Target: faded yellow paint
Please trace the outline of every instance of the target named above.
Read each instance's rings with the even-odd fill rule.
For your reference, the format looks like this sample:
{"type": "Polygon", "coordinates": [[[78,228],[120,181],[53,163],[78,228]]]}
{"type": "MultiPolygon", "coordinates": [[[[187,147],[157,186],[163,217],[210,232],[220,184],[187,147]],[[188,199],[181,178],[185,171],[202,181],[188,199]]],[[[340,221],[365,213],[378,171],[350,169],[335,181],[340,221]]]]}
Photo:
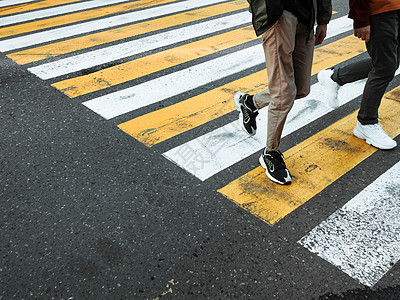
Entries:
{"type": "MultiPolygon", "coordinates": [[[[119,128],[140,141],[150,147],[165,140],[231,112],[235,109],[232,99],[235,91],[241,91],[254,94],[266,88],[267,84],[267,77],[265,71],[260,71],[212,90],[173,105],[136,118],[119,125],[119,128]]],[[[334,65],[341,61],[357,56],[365,51],[365,43],[353,36],[349,36],[321,47],[315,50],[312,74],[316,74],[321,70],[325,69],[334,65]]]]}
{"type": "MultiPolygon", "coordinates": [[[[284,153],[286,165],[293,175],[293,183],[288,186],[281,186],[270,181],[267,177],[263,168],[259,167],[240,177],[218,191],[222,194],[267,223],[272,225],[286,216],[302,205],[374,153],[378,150],[352,135],[356,121],[357,111],[356,111],[294,147],[284,153]]],[[[380,108],[381,122],[386,132],[392,137],[400,135],[400,86],[386,94],[380,108]]]]}
{"type": "Polygon", "coordinates": [[[26,64],[44,59],[49,58],[95,46],[154,31],[210,17],[220,14],[237,10],[247,7],[247,1],[241,0],[237,0],[232,2],[219,4],[213,6],[207,7],[156,19],[101,32],[70,39],[63,41],[12,53],[7,55],[11,59],[20,64],[26,64]]]}
{"type": "Polygon", "coordinates": [[[160,70],[175,66],[179,64],[205,56],[256,39],[254,32],[251,26],[239,29],[174,48],[125,63],[121,64],[86,75],[77,77],[54,83],[53,86],[62,91],[67,95],[72,98],[122,83],[133,80],[160,70]]]}
{"type": "Polygon", "coordinates": [[[59,5],[77,2],[81,2],[83,0],[45,0],[37,2],[27,3],[0,8],[0,16],[4,16],[6,15],[20,13],[29,11],[34,10],[46,8],[59,5]]]}
{"type": "Polygon", "coordinates": [[[68,24],[87,20],[106,16],[118,13],[126,12],[130,10],[152,6],[175,1],[176,0],[140,0],[142,1],[137,1],[106,7],[99,8],[82,12],[75,13],[26,23],[10,26],[5,27],[0,29],[0,37],[6,37],[15,35],[49,28],[68,24]]]}

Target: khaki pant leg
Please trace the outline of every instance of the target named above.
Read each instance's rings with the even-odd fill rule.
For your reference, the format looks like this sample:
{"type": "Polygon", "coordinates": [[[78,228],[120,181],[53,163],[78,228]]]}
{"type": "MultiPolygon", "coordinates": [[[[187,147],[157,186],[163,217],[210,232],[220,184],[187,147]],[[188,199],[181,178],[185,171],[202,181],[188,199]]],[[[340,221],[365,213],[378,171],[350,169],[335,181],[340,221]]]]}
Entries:
{"type": "Polygon", "coordinates": [[[266,106],[269,105],[272,100],[272,97],[271,97],[269,88],[268,88],[264,90],[253,95],[253,102],[254,104],[257,109],[261,109],[266,106]]]}
{"type": "Polygon", "coordinates": [[[297,92],[295,80],[292,54],[295,47],[296,30],[298,22],[296,17],[288,11],[284,11],[277,23],[262,35],[263,41],[263,45],[265,56],[269,82],[269,87],[271,98],[271,102],[269,103],[267,133],[267,147],[270,151],[274,151],[278,150],[279,145],[284,125],[288,114],[293,105],[297,92]]]}
{"type": "Polygon", "coordinates": [[[311,73],[313,58],[315,42],[315,38],[314,36],[306,43],[309,33],[305,25],[299,24],[297,29],[296,36],[296,45],[293,54],[293,63],[295,79],[296,89],[297,87],[296,99],[299,99],[305,97],[310,93],[311,79],[311,73]]]}

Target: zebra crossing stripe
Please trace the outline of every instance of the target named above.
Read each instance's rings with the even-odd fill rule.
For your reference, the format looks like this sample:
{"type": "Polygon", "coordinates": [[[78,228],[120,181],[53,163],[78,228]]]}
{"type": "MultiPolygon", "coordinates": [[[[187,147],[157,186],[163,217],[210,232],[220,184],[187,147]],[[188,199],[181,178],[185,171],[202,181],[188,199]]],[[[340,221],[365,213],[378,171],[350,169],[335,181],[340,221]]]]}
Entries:
{"type": "Polygon", "coordinates": [[[141,0],[107,7],[99,8],[82,12],[75,13],[62,16],[55,17],[43,20],[34,21],[26,23],[10,26],[4,28],[0,28],[0,35],[2,38],[11,36],[49,28],[68,24],[106,16],[118,13],[123,13],[127,11],[147,7],[151,5],[159,5],[175,1],[173,0],[141,0]]]}
{"type": "MultiPolygon", "coordinates": [[[[256,39],[254,32],[251,26],[232,31],[174,48],[121,64],[82,76],[76,77],[52,84],[53,86],[62,91],[70,97],[76,97],[125,82],[130,81],[142,76],[155,72],[201,57],[256,39]]],[[[72,66],[69,60],[67,62],[60,64],[58,69],[63,71],[64,73],[68,72],[68,66],[72,66]]],[[[342,32],[349,29],[347,26],[343,26],[343,21],[340,26],[338,26],[334,33],[342,32]]],[[[45,80],[50,76],[36,74],[45,80]]],[[[150,36],[149,41],[154,46],[154,38],[150,36]]],[[[193,29],[188,31],[192,32],[192,36],[196,36],[193,29]]],[[[99,55],[95,55],[97,64],[99,55]]],[[[109,58],[111,55],[100,55],[109,58]]],[[[177,34],[179,37],[184,36],[181,34],[177,34]]],[[[88,59],[82,59],[82,61],[88,61],[88,59]]],[[[53,74],[52,76],[61,75],[59,74],[53,74]]],[[[44,65],[43,69],[48,69],[44,65]]]]}
{"type": "MultiPolygon", "coordinates": [[[[87,21],[83,23],[75,24],[63,27],[62,28],[50,29],[46,31],[33,33],[19,37],[15,37],[0,41],[0,51],[7,52],[39,44],[53,41],[77,35],[84,34],[94,31],[96,31],[137,21],[143,20],[143,18],[150,18],[166,14],[173,13],[170,8],[176,4],[174,3],[168,5],[149,8],[143,10],[125,13],[118,15],[100,19],[98,20],[87,21]]],[[[179,4],[185,5],[189,2],[186,1],[179,4]]],[[[217,0],[213,2],[221,2],[225,0],[217,0]]]]}
{"type": "Polygon", "coordinates": [[[162,47],[185,41],[191,38],[199,37],[205,35],[214,33],[225,29],[247,24],[249,20],[249,12],[240,12],[240,13],[223,17],[176,29],[161,33],[157,35],[145,37],[137,40],[130,41],[88,52],[52,62],[29,68],[28,70],[42,79],[48,79],[74,72],[106,63],[162,47]]]}
{"type": "Polygon", "coordinates": [[[0,10],[0,16],[5,15],[20,13],[31,10],[39,9],[43,9],[43,8],[66,4],[70,3],[79,2],[83,0],[45,0],[37,2],[37,0],[16,0],[12,1],[2,0],[0,3],[0,7],[11,6],[4,9],[0,10]],[[29,3],[32,2],[35,1],[34,3],[29,3]]]}
{"type": "MultiPolygon", "coordinates": [[[[264,56],[262,47],[257,45],[210,60],[205,62],[143,83],[138,85],[115,92],[84,102],[83,104],[105,118],[110,119],[145,106],[153,104],[165,99],[201,86],[210,82],[224,78],[251,67],[264,63],[264,56]]],[[[349,44],[341,45],[336,49],[346,49],[346,53],[343,53],[342,58],[349,54],[354,56],[357,47],[349,47],[353,44],[350,39],[349,44]]],[[[321,59],[330,66],[334,58],[321,59]]],[[[359,53],[364,52],[364,47],[359,53]]],[[[358,44],[364,44],[357,41],[358,44]]],[[[354,41],[355,37],[351,37],[354,41]]]]}
{"type": "MultiPolygon", "coordinates": [[[[374,153],[378,150],[352,135],[353,129],[356,123],[356,111],[285,152],[285,162],[293,177],[293,184],[289,186],[280,186],[267,179],[264,168],[259,167],[251,171],[218,190],[223,195],[251,213],[257,216],[268,224],[273,225],[296,209],[374,153]]],[[[398,87],[385,95],[380,108],[381,122],[386,132],[392,137],[397,136],[400,132],[399,124],[400,120],[400,87],[398,87]]]]}
{"type": "Polygon", "coordinates": [[[127,0],[93,0],[84,2],[71,4],[58,7],[43,9],[38,11],[26,12],[24,13],[1,18],[1,26],[4,26],[12,24],[30,21],[37,19],[41,19],[74,12],[92,8],[114,4],[125,1],[127,0]]]}
{"type": "Polygon", "coordinates": [[[301,239],[299,243],[309,250],[337,267],[350,276],[366,286],[373,287],[400,259],[400,197],[400,161],[342,207],[301,239]]]}
{"type": "MultiPolygon", "coordinates": [[[[267,108],[259,111],[257,119],[258,128],[255,136],[250,137],[241,129],[238,121],[231,122],[224,126],[169,150],[162,154],[168,159],[198,178],[203,181],[257,152],[264,148],[266,144],[266,140],[267,108]]],[[[311,93],[305,98],[296,101],[288,116],[282,137],[286,136],[330,112],[332,109],[322,102],[325,96],[322,87],[318,82],[311,87],[311,93]]],[[[366,80],[363,80],[358,82],[346,85],[341,88],[339,97],[340,105],[343,105],[361,94],[366,80]]]]}
{"type": "MultiPolygon", "coordinates": [[[[198,178],[203,181],[264,148],[266,144],[267,109],[260,110],[257,119],[258,128],[256,136],[250,137],[241,129],[238,121],[233,122],[169,150],[162,154],[168,159],[198,178]]],[[[282,137],[286,136],[330,112],[332,109],[323,102],[325,96],[323,88],[318,82],[311,87],[311,93],[305,98],[296,101],[288,116],[283,132],[282,137]]],[[[339,94],[338,98],[341,106],[361,95],[365,84],[366,80],[359,81],[345,85],[339,89],[339,94]]],[[[396,72],[396,77],[400,72],[400,68],[396,72]]]]}
{"type": "Polygon", "coordinates": [[[179,11],[197,8],[199,3],[195,0],[181,2],[175,3],[164,6],[160,9],[159,7],[143,10],[136,13],[136,19],[132,13],[128,17],[121,19],[119,24],[113,25],[123,25],[124,23],[137,21],[138,18],[143,19],[151,17],[158,17],[160,18],[150,20],[105,31],[74,38],[42,46],[28,49],[8,54],[7,56],[20,64],[26,64],[48,58],[57,56],[79,50],[139,35],[166,28],[215,16],[225,13],[236,11],[247,7],[247,2],[243,0],[238,0],[231,2],[218,4],[217,1],[202,1],[201,5],[216,3],[215,5],[179,13],[179,11]],[[175,14],[165,17],[159,17],[172,12],[175,14]]]}
{"type": "Polygon", "coordinates": [[[28,4],[30,2],[37,1],[35,0],[4,0],[0,2],[0,7],[12,6],[20,4],[28,4]]]}
{"type": "Polygon", "coordinates": [[[234,74],[241,71],[247,67],[256,65],[263,62],[262,49],[257,45],[208,61],[204,63],[169,74],[117,92],[107,94],[82,103],[95,112],[107,119],[113,118],[134,110],[153,104],[165,99],[196,88],[208,83],[234,74]]]}
{"type": "Polygon", "coordinates": [[[53,86],[67,94],[71,98],[79,96],[105,88],[136,79],[143,76],[171,67],[220,51],[236,46],[249,41],[255,40],[254,32],[252,27],[248,26],[222,34],[160,52],[118,65],[82,76],[80,76],[54,83],[53,86]]]}
{"type": "MultiPolygon", "coordinates": [[[[250,93],[255,93],[266,88],[267,77],[265,71],[263,70],[224,85],[168,107],[147,114],[120,124],[119,127],[128,134],[150,147],[179,134],[206,123],[212,120],[235,110],[232,100],[233,94],[237,91],[242,91],[250,93]]],[[[365,51],[365,44],[352,36],[350,36],[316,49],[314,56],[313,74],[332,66],[338,63],[338,58],[342,61],[356,56],[365,51]]],[[[256,63],[263,63],[263,58],[262,47],[259,47],[257,54],[259,59],[256,63]]],[[[248,63],[246,67],[252,67],[248,63]]]]}

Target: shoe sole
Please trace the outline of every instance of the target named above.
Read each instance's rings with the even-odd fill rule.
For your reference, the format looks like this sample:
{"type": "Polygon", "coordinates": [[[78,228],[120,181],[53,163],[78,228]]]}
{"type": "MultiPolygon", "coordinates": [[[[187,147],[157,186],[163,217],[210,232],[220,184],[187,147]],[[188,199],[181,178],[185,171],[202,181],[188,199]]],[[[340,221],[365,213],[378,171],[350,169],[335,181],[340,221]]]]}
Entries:
{"type": "Polygon", "coordinates": [[[239,119],[240,125],[243,131],[248,135],[253,136],[256,134],[256,130],[252,130],[254,131],[251,133],[248,132],[244,126],[243,118],[243,114],[240,106],[239,101],[241,95],[244,95],[244,93],[238,92],[237,91],[234,95],[234,103],[237,111],[239,111],[239,119]]]}
{"type": "Polygon", "coordinates": [[[365,140],[367,144],[372,146],[378,149],[383,150],[389,150],[394,149],[397,145],[397,144],[391,147],[389,146],[378,147],[377,145],[373,145],[375,144],[369,139],[364,136],[361,132],[356,129],[358,128],[354,128],[353,133],[354,136],[362,140],[365,140]]]}
{"type": "Polygon", "coordinates": [[[262,154],[259,158],[259,161],[261,165],[265,170],[265,172],[268,178],[272,181],[278,184],[283,185],[287,185],[291,184],[291,181],[287,182],[281,182],[276,179],[271,175],[270,174],[262,156],[262,154]]]}

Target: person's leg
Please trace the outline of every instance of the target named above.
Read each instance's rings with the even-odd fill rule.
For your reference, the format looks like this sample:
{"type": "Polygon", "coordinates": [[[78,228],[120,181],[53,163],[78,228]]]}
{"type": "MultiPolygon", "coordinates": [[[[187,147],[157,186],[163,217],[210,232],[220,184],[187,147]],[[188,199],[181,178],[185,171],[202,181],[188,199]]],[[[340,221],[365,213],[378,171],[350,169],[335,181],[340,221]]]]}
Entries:
{"type": "Polygon", "coordinates": [[[372,68],[371,58],[369,57],[353,63],[347,64],[342,67],[337,67],[330,69],[320,71],[317,76],[319,82],[324,88],[324,99],[330,107],[335,108],[339,107],[338,91],[340,86],[349,83],[354,82],[361,79],[367,78],[369,73],[372,68]]]}
{"type": "Polygon", "coordinates": [[[348,83],[351,83],[363,79],[367,78],[369,73],[372,69],[372,62],[370,57],[368,57],[352,63],[344,65],[343,67],[335,67],[332,74],[331,79],[339,85],[342,86],[348,83]]]}
{"type": "Polygon", "coordinates": [[[279,184],[290,184],[292,179],[283,159],[283,155],[278,150],[284,124],[295,99],[297,91],[294,73],[293,60],[292,54],[295,49],[295,41],[298,22],[296,17],[288,11],[284,11],[283,14],[276,24],[262,36],[269,82],[269,93],[267,90],[257,95],[255,103],[260,107],[268,102],[267,145],[259,159],[260,164],[266,171],[267,176],[273,181],[279,184]],[[264,98],[264,102],[259,100],[264,98]]]}
{"type": "Polygon", "coordinates": [[[363,125],[378,123],[378,110],[383,96],[390,81],[393,79],[395,72],[399,65],[398,49],[399,47],[399,16],[397,11],[377,14],[370,17],[371,25],[371,30],[370,41],[366,43],[368,52],[372,60],[372,69],[368,76],[367,82],[365,86],[358,116],[359,122],[363,125]]]}
{"type": "Polygon", "coordinates": [[[307,41],[309,33],[305,25],[299,24],[297,28],[296,37],[296,44],[295,48],[293,52],[293,63],[295,79],[296,87],[297,88],[296,99],[299,99],[305,97],[310,93],[311,79],[311,74],[315,42],[315,38],[314,36],[307,41]]]}
{"type": "Polygon", "coordinates": [[[272,99],[269,88],[268,88],[264,90],[253,95],[253,102],[256,108],[257,109],[261,109],[269,105],[272,99]]]}
{"type": "Polygon", "coordinates": [[[367,44],[367,49],[372,61],[372,69],[368,76],[367,82],[365,86],[359,112],[357,118],[358,120],[353,132],[355,136],[361,139],[365,139],[368,144],[380,149],[391,149],[397,146],[397,143],[386,134],[378,120],[378,110],[383,96],[389,83],[393,79],[395,72],[399,65],[400,55],[399,49],[400,45],[400,11],[393,11],[370,16],[371,26],[371,31],[370,40],[367,44]]]}
{"type": "Polygon", "coordinates": [[[281,136],[286,118],[292,106],[297,93],[294,72],[292,55],[295,45],[296,30],[298,22],[296,17],[288,11],[284,11],[284,13],[275,25],[262,35],[269,83],[269,88],[271,99],[268,109],[267,140],[267,147],[269,151],[278,151],[281,136]]]}

